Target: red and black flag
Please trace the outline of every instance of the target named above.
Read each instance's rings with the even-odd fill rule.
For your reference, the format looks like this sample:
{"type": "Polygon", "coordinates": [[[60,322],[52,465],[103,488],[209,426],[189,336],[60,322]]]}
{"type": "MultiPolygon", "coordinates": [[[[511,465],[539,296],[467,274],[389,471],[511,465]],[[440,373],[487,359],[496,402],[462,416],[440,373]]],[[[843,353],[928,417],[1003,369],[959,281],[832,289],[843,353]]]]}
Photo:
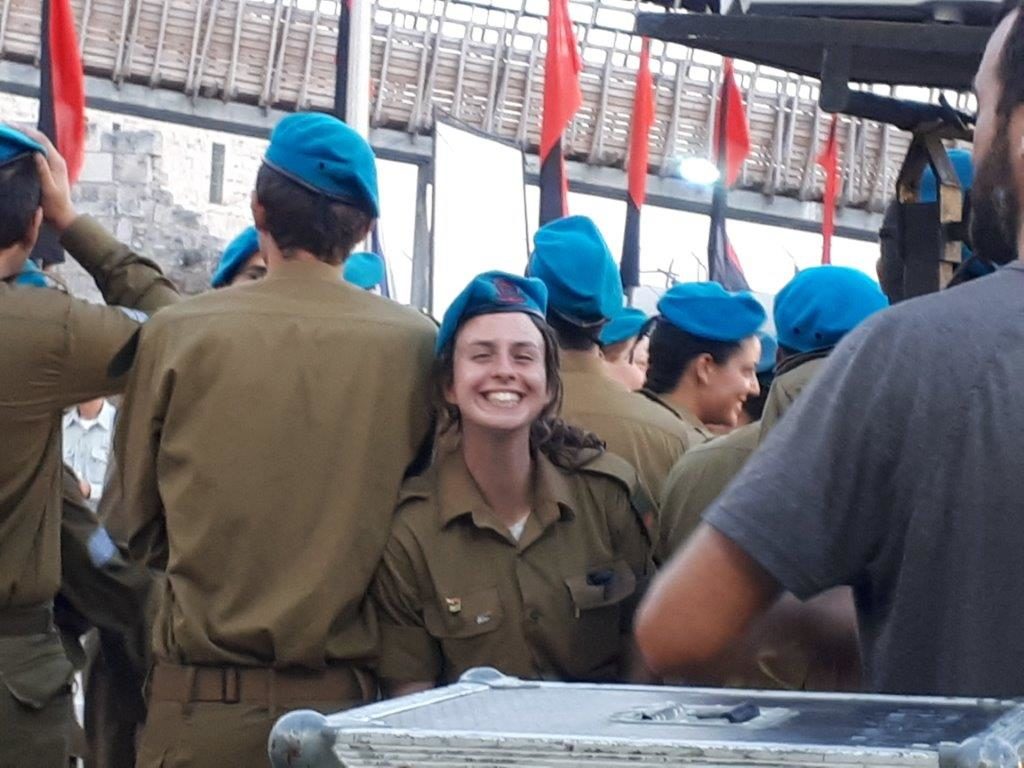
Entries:
{"type": "Polygon", "coordinates": [[[743,163],[750,150],[749,130],[743,98],[735,79],[732,59],[726,58],[723,62],[723,81],[715,124],[714,152],[720,175],[713,190],[708,248],[708,279],[719,283],[728,290],[749,290],[748,285],[740,263],[730,243],[726,232],[727,202],[727,188],[733,184],[738,177],[743,163]]]}
{"type": "Polygon", "coordinates": [[[839,150],[837,134],[838,115],[833,114],[825,147],[822,153],[816,159],[817,164],[822,166],[826,174],[823,201],[822,233],[823,237],[822,264],[831,264],[831,243],[834,230],[834,222],[836,201],[838,188],[838,164],[839,150]]]}
{"type": "Polygon", "coordinates": [[[568,214],[568,182],[562,148],[562,136],[582,102],[579,78],[582,65],[568,8],[568,0],[549,0],[549,6],[541,139],[539,148],[540,168],[540,226],[568,214]]]}
{"type": "MultiPolygon", "coordinates": [[[[80,173],[84,160],[86,126],[83,65],[78,47],[74,16],[70,0],[43,0],[40,35],[41,41],[39,115],[38,127],[53,143],[66,161],[70,179],[73,183],[80,173]]],[[[63,252],[54,233],[45,228],[32,257],[45,263],[63,262],[63,252]]]]}
{"type": "Polygon", "coordinates": [[[655,111],[653,81],[650,68],[649,39],[643,38],[639,67],[637,75],[631,128],[628,164],[628,179],[627,208],[620,272],[624,290],[639,286],[640,238],[640,213],[645,200],[649,158],[649,134],[654,121],[655,111]]]}

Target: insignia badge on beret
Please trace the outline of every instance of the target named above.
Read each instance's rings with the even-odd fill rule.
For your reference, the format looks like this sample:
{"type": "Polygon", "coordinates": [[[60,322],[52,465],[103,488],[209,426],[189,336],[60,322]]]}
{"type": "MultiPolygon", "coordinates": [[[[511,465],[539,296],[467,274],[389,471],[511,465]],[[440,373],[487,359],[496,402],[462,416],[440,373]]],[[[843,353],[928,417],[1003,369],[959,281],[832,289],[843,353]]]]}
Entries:
{"type": "Polygon", "coordinates": [[[492,282],[497,292],[497,301],[504,304],[525,304],[526,299],[521,289],[516,285],[510,281],[504,278],[497,278],[492,282]]]}

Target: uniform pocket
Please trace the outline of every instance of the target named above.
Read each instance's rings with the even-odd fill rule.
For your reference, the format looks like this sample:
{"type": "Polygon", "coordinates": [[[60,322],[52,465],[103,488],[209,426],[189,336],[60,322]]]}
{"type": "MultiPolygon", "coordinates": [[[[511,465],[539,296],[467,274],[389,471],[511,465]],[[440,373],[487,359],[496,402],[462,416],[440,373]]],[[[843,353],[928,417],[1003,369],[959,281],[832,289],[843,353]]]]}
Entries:
{"type": "Polygon", "coordinates": [[[504,618],[501,601],[497,589],[492,587],[463,595],[440,595],[423,606],[424,624],[431,635],[438,638],[464,639],[483,635],[497,630],[504,618]]]}
{"type": "Polygon", "coordinates": [[[614,681],[619,679],[623,656],[628,641],[633,602],[631,598],[637,590],[637,578],[625,560],[618,560],[564,579],[569,592],[573,611],[573,630],[569,637],[566,656],[568,677],[575,680],[596,681],[614,681]]]}
{"type": "Polygon", "coordinates": [[[68,693],[74,669],[66,656],[58,634],[47,634],[4,639],[0,643],[0,682],[18,702],[33,709],[40,710],[59,694],[68,693]]]}
{"type": "Polygon", "coordinates": [[[637,586],[637,580],[633,571],[624,560],[618,560],[606,566],[590,569],[585,573],[566,578],[565,583],[569,591],[577,616],[585,611],[617,605],[633,595],[637,586]]]}

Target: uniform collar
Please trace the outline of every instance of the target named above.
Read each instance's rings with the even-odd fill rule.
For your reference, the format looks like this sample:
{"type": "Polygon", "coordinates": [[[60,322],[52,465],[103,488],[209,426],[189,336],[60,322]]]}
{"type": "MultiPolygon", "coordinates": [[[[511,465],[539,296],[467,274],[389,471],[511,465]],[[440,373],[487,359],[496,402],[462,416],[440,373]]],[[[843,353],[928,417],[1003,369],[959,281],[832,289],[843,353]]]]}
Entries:
{"type": "Polygon", "coordinates": [[[713,438],[714,436],[699,419],[683,406],[673,403],[669,401],[661,395],[650,390],[645,387],[636,392],[655,403],[665,408],[677,418],[689,425],[707,439],[713,438]]]}
{"type": "MultiPolygon", "coordinates": [[[[102,407],[96,419],[88,422],[90,426],[96,425],[108,432],[112,430],[115,414],[115,410],[109,401],[104,400],[102,407]]],[[[77,406],[70,409],[64,416],[64,425],[68,426],[76,423],[85,427],[86,421],[80,416],[77,406]]]]}
{"type": "Polygon", "coordinates": [[[564,373],[584,373],[605,376],[600,357],[592,353],[573,350],[566,350],[559,348],[560,360],[560,370],[564,373]]]}
{"type": "MultiPolygon", "coordinates": [[[[458,518],[469,515],[477,528],[490,528],[506,536],[510,536],[507,527],[499,521],[486,501],[466,465],[460,444],[438,457],[438,478],[439,520],[441,527],[446,527],[458,518]]],[[[536,519],[542,529],[561,519],[572,519],[574,503],[570,486],[566,478],[542,452],[536,452],[535,459],[533,503],[530,517],[536,519]]]]}
{"type": "Polygon", "coordinates": [[[810,361],[827,357],[834,347],[829,347],[823,349],[792,355],[784,359],[776,368],[774,375],[777,377],[785,374],[810,361]]]}
{"type": "Polygon", "coordinates": [[[319,261],[312,262],[308,261],[287,260],[276,266],[272,272],[268,272],[265,280],[290,279],[321,280],[334,282],[347,285],[342,279],[342,267],[332,265],[319,261]]]}

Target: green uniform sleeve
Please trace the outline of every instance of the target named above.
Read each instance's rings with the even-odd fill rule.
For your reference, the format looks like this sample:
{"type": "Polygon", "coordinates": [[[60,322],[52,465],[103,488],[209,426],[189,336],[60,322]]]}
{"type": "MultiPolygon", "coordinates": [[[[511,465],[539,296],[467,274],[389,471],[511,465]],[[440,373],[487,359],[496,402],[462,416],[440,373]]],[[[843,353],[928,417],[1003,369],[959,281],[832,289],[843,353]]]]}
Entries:
{"type": "Polygon", "coordinates": [[[440,646],[426,629],[422,614],[422,603],[418,594],[415,571],[405,549],[393,535],[387,547],[371,588],[371,598],[378,612],[381,629],[381,647],[379,673],[386,690],[405,683],[420,682],[434,683],[440,679],[443,669],[440,646]]]}
{"type": "Polygon", "coordinates": [[[62,235],[61,244],[94,279],[107,304],[128,307],[151,313],[180,299],[178,292],[155,263],[135,253],[108,233],[100,224],[88,216],[79,216],[62,235]]]}
{"type": "Polygon", "coordinates": [[[662,529],[657,551],[657,560],[663,564],[682,546],[699,524],[703,513],[718,496],[730,479],[713,471],[713,454],[706,451],[692,451],[683,455],[668,475],[660,504],[662,529]]]}
{"type": "Polygon", "coordinates": [[[107,509],[106,524],[113,537],[127,547],[131,558],[161,571],[165,568],[168,555],[164,511],[157,482],[156,465],[163,421],[173,388],[174,372],[163,367],[160,362],[162,344],[151,324],[142,331],[137,358],[128,382],[118,419],[114,442],[115,472],[106,485],[122,503],[107,509]]]}
{"type": "MultiPolygon", "coordinates": [[[[121,391],[125,383],[123,376],[112,375],[110,365],[115,356],[131,341],[145,317],[127,312],[117,307],[102,306],[69,297],[65,319],[65,353],[62,358],[56,398],[63,407],[121,391]]],[[[179,299],[178,293],[154,263],[137,255],[106,232],[98,223],[86,216],[80,216],[62,236],[62,244],[92,275],[107,302],[148,314],[179,299]]]]}

